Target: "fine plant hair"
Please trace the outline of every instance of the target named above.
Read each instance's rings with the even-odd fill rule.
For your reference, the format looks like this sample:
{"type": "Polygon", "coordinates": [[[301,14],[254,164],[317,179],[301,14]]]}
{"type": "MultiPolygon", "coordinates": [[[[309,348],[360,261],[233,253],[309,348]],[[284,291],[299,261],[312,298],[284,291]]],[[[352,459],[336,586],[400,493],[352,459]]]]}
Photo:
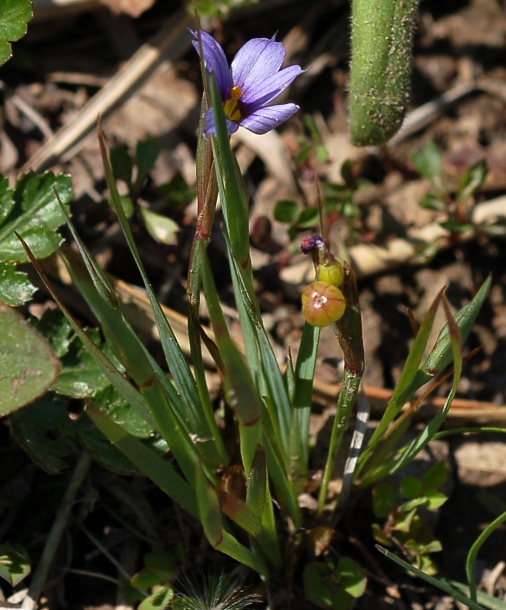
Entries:
{"type": "Polygon", "coordinates": [[[242,610],[260,608],[258,595],[247,593],[245,589],[238,578],[231,579],[223,571],[199,575],[186,573],[179,577],[175,585],[177,591],[170,607],[176,610],[242,610]]]}

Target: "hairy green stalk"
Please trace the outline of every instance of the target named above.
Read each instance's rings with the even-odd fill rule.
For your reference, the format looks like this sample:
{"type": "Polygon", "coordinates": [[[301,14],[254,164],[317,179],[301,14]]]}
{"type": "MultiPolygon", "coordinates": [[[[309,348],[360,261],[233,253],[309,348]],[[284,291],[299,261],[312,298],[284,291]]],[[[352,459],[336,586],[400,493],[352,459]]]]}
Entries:
{"type": "Polygon", "coordinates": [[[404,118],[409,97],[413,38],[413,33],[417,12],[418,0],[352,0],[352,54],[350,72],[349,114],[350,134],[352,143],[358,146],[378,145],[384,143],[395,134],[401,125],[404,118]]]}

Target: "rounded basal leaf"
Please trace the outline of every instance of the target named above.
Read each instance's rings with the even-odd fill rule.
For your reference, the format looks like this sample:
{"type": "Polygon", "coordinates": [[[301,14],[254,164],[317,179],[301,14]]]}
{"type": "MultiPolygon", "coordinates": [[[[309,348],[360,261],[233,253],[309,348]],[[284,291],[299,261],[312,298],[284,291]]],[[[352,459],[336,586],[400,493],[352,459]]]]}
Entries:
{"type": "Polygon", "coordinates": [[[65,404],[49,394],[41,399],[10,415],[11,434],[16,442],[36,465],[50,475],[57,475],[67,468],[67,463],[64,458],[73,452],[73,446],[65,439],[64,433],[72,434],[72,423],[65,404]]]}
{"type": "Polygon", "coordinates": [[[441,149],[433,142],[429,142],[420,150],[416,151],[412,151],[409,155],[411,162],[416,170],[424,177],[431,181],[439,179],[442,174],[442,165],[443,165],[441,149]]]}
{"type": "Polygon", "coordinates": [[[325,563],[313,562],[307,564],[304,571],[304,588],[306,600],[319,608],[327,608],[335,610],[347,610],[353,606],[353,598],[345,589],[341,573],[332,562],[325,563]]]}
{"type": "Polygon", "coordinates": [[[174,590],[170,587],[165,586],[161,586],[147,598],[141,602],[139,606],[139,610],[163,610],[169,607],[170,602],[174,599],[174,590]]]}
{"type": "Polygon", "coordinates": [[[296,217],[298,209],[298,205],[296,201],[290,200],[281,200],[276,203],[274,210],[274,217],[277,221],[285,223],[290,223],[294,221],[296,217]]]}
{"type": "Polygon", "coordinates": [[[45,338],[41,335],[15,310],[0,303],[0,416],[10,413],[33,401],[44,394],[54,381],[59,369],[59,364],[45,338]]]}
{"type": "Polygon", "coordinates": [[[341,557],[337,565],[337,569],[340,575],[340,581],[342,586],[346,593],[355,598],[362,596],[365,591],[367,581],[364,572],[358,563],[349,557],[341,557]]]}
{"type": "Polygon", "coordinates": [[[14,263],[0,262],[0,301],[12,307],[18,307],[30,300],[37,289],[30,281],[26,273],[18,271],[14,263]]]}
{"type": "Polygon", "coordinates": [[[9,43],[21,38],[26,34],[28,21],[32,18],[32,5],[30,0],[2,0],[0,12],[0,65],[4,64],[12,55],[11,44],[9,43]]]}
{"type": "Polygon", "coordinates": [[[28,554],[24,548],[19,545],[13,545],[9,543],[0,545],[0,576],[7,581],[10,585],[14,587],[26,577],[30,572],[30,560],[28,554]]]}
{"type": "Polygon", "coordinates": [[[389,482],[383,482],[378,484],[374,487],[372,492],[373,508],[374,514],[379,518],[386,518],[390,512],[394,507],[397,497],[397,491],[394,485],[389,482]]]}
{"type": "Polygon", "coordinates": [[[19,262],[28,262],[28,257],[16,233],[22,237],[36,258],[44,258],[54,252],[63,240],[56,230],[67,221],[62,206],[67,206],[73,195],[71,183],[69,176],[61,175],[56,176],[50,172],[39,175],[31,172],[22,176],[18,179],[14,192],[6,188],[3,180],[0,184],[0,204],[9,211],[0,214],[0,261],[19,262]]]}
{"type": "Polygon", "coordinates": [[[95,393],[93,397],[93,404],[100,407],[101,411],[130,434],[139,438],[148,438],[152,436],[154,431],[151,426],[144,421],[136,410],[132,408],[130,404],[122,398],[118,391],[113,386],[108,386],[100,391],[95,393]]]}
{"type": "Polygon", "coordinates": [[[178,224],[171,218],[158,214],[147,209],[142,209],[141,214],[148,232],[157,242],[169,245],[175,245],[177,242],[177,232],[180,230],[178,224]]]}

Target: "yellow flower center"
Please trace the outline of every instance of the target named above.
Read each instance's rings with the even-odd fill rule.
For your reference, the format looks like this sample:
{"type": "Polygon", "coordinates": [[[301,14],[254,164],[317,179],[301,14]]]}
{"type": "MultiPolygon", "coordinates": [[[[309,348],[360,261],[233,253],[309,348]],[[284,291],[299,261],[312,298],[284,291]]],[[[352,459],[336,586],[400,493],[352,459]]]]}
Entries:
{"type": "Polygon", "coordinates": [[[233,86],[229,93],[229,98],[224,105],[224,109],[225,113],[231,121],[236,122],[240,120],[242,115],[240,110],[238,106],[238,101],[242,94],[241,88],[237,86],[233,86]]]}

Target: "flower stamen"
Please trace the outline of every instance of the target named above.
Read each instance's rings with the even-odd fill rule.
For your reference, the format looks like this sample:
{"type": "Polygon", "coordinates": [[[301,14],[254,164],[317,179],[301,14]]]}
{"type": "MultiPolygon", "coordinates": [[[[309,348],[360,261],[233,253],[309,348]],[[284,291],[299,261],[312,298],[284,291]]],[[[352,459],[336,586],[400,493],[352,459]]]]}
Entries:
{"type": "Polygon", "coordinates": [[[225,102],[224,107],[224,111],[230,120],[234,122],[238,122],[242,117],[240,109],[238,105],[238,101],[242,94],[241,88],[237,86],[233,86],[230,90],[229,95],[229,99],[225,102]]]}

